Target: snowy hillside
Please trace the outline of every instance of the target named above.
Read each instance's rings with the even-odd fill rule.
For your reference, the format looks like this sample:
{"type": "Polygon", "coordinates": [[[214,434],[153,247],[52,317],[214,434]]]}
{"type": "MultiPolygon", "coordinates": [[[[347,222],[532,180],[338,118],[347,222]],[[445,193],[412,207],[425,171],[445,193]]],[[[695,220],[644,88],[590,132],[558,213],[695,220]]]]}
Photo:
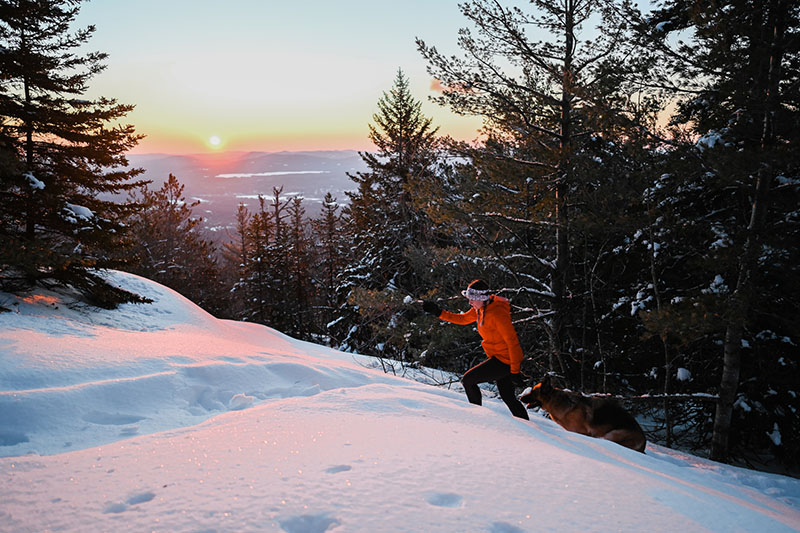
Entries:
{"type": "Polygon", "coordinates": [[[291,339],[264,326],[217,320],[168,289],[130,274],[108,273],[113,282],[155,300],[151,305],[125,305],[114,311],[101,311],[76,303],[66,295],[41,291],[22,299],[1,293],[0,333],[0,531],[283,531],[292,532],[355,531],[487,531],[505,533],[528,531],[800,531],[800,480],[728,467],[649,444],[646,456],[611,443],[568,433],[540,415],[527,422],[511,417],[503,404],[488,398],[483,407],[468,405],[462,394],[388,375],[372,367],[370,359],[291,339]]]}

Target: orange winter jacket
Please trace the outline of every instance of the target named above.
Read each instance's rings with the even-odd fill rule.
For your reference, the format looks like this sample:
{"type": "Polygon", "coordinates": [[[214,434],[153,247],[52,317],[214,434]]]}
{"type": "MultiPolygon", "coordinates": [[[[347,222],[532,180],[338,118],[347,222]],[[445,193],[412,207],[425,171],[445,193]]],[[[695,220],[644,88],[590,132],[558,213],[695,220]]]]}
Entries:
{"type": "Polygon", "coordinates": [[[509,300],[494,294],[480,312],[473,308],[464,313],[453,313],[446,311],[442,311],[438,318],[453,323],[463,325],[469,324],[477,321],[477,329],[483,340],[481,344],[488,357],[493,357],[509,365],[512,373],[519,373],[523,354],[519,341],[511,320],[509,300]]]}

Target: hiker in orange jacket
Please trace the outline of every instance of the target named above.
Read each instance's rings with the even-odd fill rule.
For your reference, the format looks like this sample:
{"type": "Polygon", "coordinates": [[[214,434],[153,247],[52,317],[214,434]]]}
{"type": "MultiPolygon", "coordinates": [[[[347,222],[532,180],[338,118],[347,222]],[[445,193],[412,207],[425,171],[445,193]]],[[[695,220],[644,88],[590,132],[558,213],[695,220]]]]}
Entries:
{"type": "Polygon", "coordinates": [[[476,322],[478,331],[483,340],[481,344],[487,356],[486,360],[476,365],[465,373],[461,380],[470,403],[481,405],[482,397],[478,384],[492,381],[496,383],[499,394],[514,416],[528,420],[527,410],[515,395],[515,386],[526,387],[525,380],[520,370],[523,354],[516,332],[511,321],[510,305],[507,299],[492,294],[487,283],[482,280],[473,280],[462,294],[469,300],[471,309],[464,313],[453,313],[440,309],[438,305],[430,301],[423,301],[423,311],[448,322],[464,325],[476,322]]]}

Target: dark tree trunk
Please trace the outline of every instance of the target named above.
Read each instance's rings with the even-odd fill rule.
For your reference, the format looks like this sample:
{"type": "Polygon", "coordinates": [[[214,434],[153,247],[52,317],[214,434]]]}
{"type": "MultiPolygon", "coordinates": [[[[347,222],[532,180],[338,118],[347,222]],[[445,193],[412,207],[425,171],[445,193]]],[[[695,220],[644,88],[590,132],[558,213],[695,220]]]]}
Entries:
{"type": "MultiPolygon", "coordinates": [[[[763,163],[758,175],[745,242],[741,256],[736,287],[730,299],[729,317],[724,340],[724,351],[723,370],[712,438],[711,459],[726,462],[729,457],[729,439],[733,408],[737,392],[741,366],[741,344],[754,287],[753,277],[757,264],[759,245],[768,206],[772,169],[763,163]]],[[[781,64],[784,53],[783,45],[788,16],[788,3],[784,0],[777,0],[761,7],[770,10],[766,28],[771,34],[771,41],[765,52],[767,71],[759,79],[764,80],[763,89],[753,96],[753,106],[757,109],[762,105],[763,113],[760,151],[765,155],[774,144],[773,119],[780,106],[779,85],[781,77],[781,64]]]]}

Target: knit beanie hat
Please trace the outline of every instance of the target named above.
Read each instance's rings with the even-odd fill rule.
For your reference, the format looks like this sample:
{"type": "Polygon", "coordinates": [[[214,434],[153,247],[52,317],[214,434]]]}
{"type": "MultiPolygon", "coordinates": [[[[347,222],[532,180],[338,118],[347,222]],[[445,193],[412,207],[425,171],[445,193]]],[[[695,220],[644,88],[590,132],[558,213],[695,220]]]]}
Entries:
{"type": "Polygon", "coordinates": [[[466,290],[462,291],[462,295],[469,300],[482,301],[488,301],[491,297],[489,286],[486,282],[480,279],[476,279],[469,284],[466,290]]]}

